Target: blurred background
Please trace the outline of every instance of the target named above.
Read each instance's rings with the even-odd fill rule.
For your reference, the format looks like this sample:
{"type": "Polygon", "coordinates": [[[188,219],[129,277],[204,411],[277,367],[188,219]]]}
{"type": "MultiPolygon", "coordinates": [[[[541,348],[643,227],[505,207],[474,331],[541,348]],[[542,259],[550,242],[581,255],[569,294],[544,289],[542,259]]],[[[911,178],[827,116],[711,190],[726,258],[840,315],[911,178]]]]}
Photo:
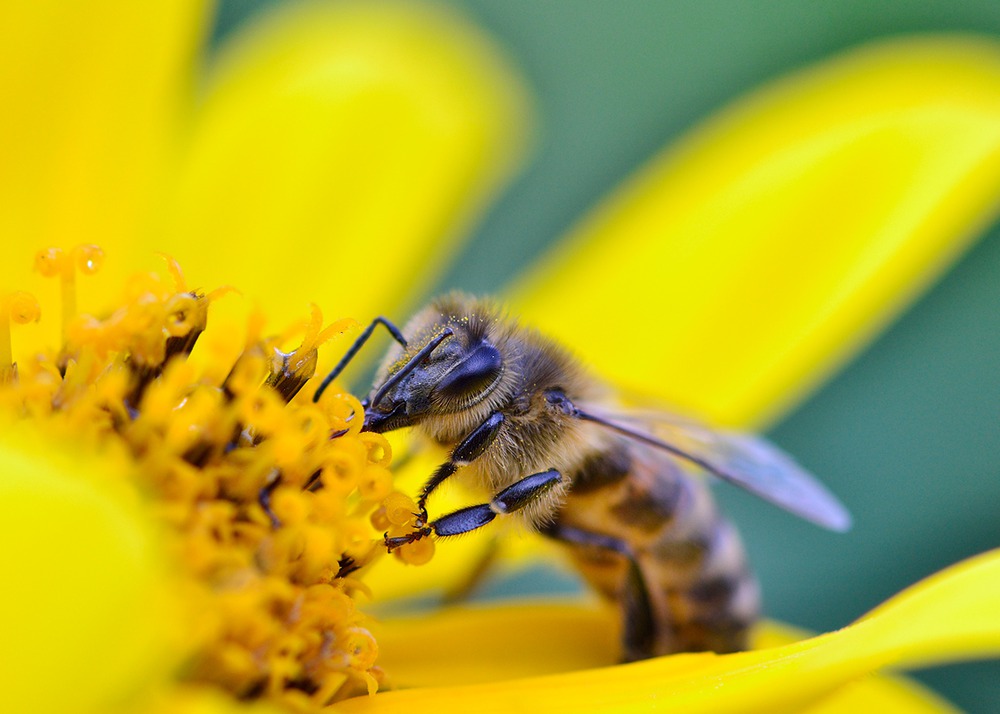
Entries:
{"type": "MultiPolygon", "coordinates": [[[[822,477],[853,511],[856,527],[847,535],[828,534],[722,486],[718,491],[725,508],[741,526],[763,586],[768,616],[815,630],[839,628],[911,583],[958,560],[998,545],[1000,535],[1000,239],[994,227],[939,284],[847,368],[772,429],[771,437],[822,477]]],[[[666,143],[742,93],[784,73],[870,39],[910,33],[960,31],[1000,36],[1000,4],[992,0],[907,1],[883,0],[771,0],[765,4],[694,0],[598,1],[454,0],[447,2],[492,35],[511,56],[535,94],[538,121],[536,146],[527,168],[492,207],[437,289],[457,287],[481,293],[499,290],[621,180],[666,143]]],[[[970,711],[993,712],[1000,701],[1000,663],[948,666],[922,672],[919,677],[956,704],[970,711]]],[[[248,18],[280,0],[222,0],[212,38],[217,43],[248,18]]],[[[492,592],[554,589],[567,585],[532,572],[518,581],[497,584],[492,592]]]]}

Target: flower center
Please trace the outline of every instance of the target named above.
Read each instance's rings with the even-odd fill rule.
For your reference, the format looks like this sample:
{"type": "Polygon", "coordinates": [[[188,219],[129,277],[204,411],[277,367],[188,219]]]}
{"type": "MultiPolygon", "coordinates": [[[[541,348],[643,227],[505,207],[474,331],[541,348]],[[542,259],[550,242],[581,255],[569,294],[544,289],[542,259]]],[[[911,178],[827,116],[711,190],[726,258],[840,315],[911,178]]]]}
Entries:
{"type": "MultiPolygon", "coordinates": [[[[153,273],[133,276],[118,307],[102,318],[76,314],[76,274],[97,271],[103,254],[95,245],[66,252],[54,248],[38,253],[36,269],[61,283],[63,345],[15,366],[12,359],[10,325],[39,319],[38,302],[23,292],[0,299],[0,407],[10,414],[44,423],[50,433],[125,451],[132,464],[129,475],[149,497],[166,530],[181,573],[177,584],[197,603],[192,648],[180,679],[219,684],[240,698],[266,697],[307,709],[378,687],[383,675],[375,664],[378,649],[355,597],[368,592],[361,581],[365,569],[385,552],[382,531],[410,527],[417,506],[393,487],[390,446],[380,434],[362,433],[361,405],[355,397],[329,390],[316,405],[303,387],[316,371],[318,346],[356,323],[343,319],[323,328],[320,310],[314,306],[309,320],[283,336],[264,338],[259,314],[251,318],[242,352],[226,367],[200,338],[207,329],[210,304],[227,290],[205,293],[187,288],[178,264],[167,258],[168,278],[153,273]],[[299,347],[283,352],[284,342],[297,333],[303,335],[299,347]],[[207,368],[199,368],[196,347],[208,353],[207,368]]],[[[429,558],[429,552],[412,552],[413,562],[429,558]]],[[[215,345],[239,339],[224,335],[215,345]]]]}

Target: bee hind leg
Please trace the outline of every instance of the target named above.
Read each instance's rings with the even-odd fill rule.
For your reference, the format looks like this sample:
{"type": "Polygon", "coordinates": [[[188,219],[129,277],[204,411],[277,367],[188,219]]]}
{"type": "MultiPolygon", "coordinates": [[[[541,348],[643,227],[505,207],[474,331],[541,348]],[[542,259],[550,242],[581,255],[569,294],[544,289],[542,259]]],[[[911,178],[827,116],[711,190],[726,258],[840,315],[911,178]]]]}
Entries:
{"type": "Polygon", "coordinates": [[[542,496],[563,480],[559,471],[553,469],[527,476],[497,493],[489,503],[473,505],[442,516],[413,533],[397,537],[385,537],[385,543],[388,551],[432,534],[441,537],[454,536],[480,528],[490,523],[499,515],[514,512],[523,508],[542,496]]]}
{"type": "Polygon", "coordinates": [[[556,522],[545,526],[541,532],[545,536],[570,545],[614,553],[626,560],[626,574],[621,597],[623,621],[622,641],[623,645],[623,660],[627,662],[645,659],[654,655],[657,627],[646,579],[629,545],[620,539],[556,522]]]}

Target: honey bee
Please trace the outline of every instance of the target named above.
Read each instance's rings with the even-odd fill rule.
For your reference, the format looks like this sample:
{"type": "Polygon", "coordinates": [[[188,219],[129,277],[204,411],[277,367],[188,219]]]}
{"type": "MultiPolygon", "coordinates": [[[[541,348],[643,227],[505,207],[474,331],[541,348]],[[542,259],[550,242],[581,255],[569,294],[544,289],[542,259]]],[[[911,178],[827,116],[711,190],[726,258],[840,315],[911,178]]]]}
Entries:
{"type": "Polygon", "coordinates": [[[397,342],[387,353],[365,405],[364,430],[382,433],[410,426],[451,451],[448,459],[430,476],[419,495],[417,521],[411,534],[384,538],[389,551],[427,537],[445,538],[478,529],[501,517],[515,518],[564,546],[584,578],[622,609],[624,659],[634,660],[681,651],[732,652],[746,647],[748,631],[760,611],[758,589],[736,530],[719,513],[700,471],[725,479],[823,527],[840,532],[850,527],[849,513],[832,494],[781,450],[760,437],[711,429],[667,414],[617,414],[614,391],[587,373],[581,363],[553,341],[505,316],[494,302],[454,292],[434,300],[400,330],[382,317],[372,322],[316,392],[316,400],[381,323],[397,342]],[[457,473],[474,480],[492,499],[430,520],[426,503],[439,485],[457,473]]]}

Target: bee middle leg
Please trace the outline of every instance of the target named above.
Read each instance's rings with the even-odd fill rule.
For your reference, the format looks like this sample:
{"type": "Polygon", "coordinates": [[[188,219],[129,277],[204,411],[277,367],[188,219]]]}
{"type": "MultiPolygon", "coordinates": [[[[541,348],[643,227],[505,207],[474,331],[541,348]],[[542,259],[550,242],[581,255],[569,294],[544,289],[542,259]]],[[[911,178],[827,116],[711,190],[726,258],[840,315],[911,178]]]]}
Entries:
{"type": "Polygon", "coordinates": [[[432,534],[442,537],[453,536],[472,531],[489,524],[499,515],[518,511],[542,496],[563,480],[559,471],[551,469],[525,477],[497,493],[490,502],[466,507],[440,517],[427,525],[407,535],[395,537],[385,537],[386,548],[390,551],[403,545],[414,542],[432,534]]]}
{"type": "Polygon", "coordinates": [[[614,537],[555,522],[543,527],[541,534],[563,543],[614,553],[624,558],[626,562],[626,577],[622,594],[623,634],[623,659],[629,662],[653,657],[657,631],[657,627],[646,579],[630,546],[624,541],[614,537]]]}

